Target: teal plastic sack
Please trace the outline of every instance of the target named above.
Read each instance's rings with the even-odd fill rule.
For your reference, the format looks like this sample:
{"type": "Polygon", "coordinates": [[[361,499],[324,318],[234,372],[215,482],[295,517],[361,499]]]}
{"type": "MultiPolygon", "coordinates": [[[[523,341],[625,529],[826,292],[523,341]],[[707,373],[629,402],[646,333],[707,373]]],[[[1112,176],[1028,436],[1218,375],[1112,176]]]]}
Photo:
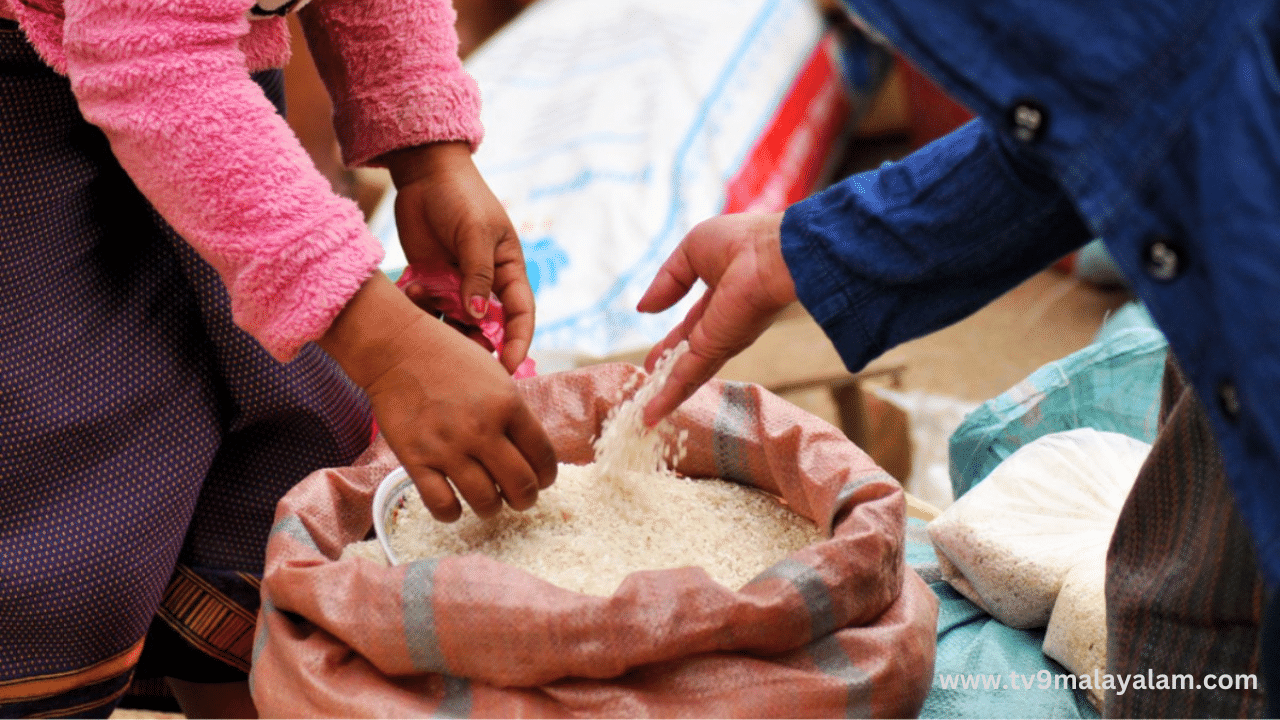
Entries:
{"type": "Polygon", "coordinates": [[[1125,305],[1103,325],[1092,344],[1064,358],[1044,365],[1006,392],[986,402],[970,413],[952,434],[949,445],[949,465],[952,488],[957,499],[987,476],[999,463],[1025,444],[1047,434],[1085,427],[1121,433],[1150,444],[1154,440],[1159,418],[1161,384],[1167,351],[1167,342],[1143,306],[1136,302],[1125,305]]]}

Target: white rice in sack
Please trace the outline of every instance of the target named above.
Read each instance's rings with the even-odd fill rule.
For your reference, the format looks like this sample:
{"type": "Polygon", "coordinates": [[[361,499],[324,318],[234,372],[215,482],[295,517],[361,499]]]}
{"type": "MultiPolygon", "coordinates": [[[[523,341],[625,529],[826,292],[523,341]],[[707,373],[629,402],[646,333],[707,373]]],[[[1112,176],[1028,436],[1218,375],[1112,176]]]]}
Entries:
{"type": "MultiPolygon", "coordinates": [[[[683,454],[684,433],[673,437],[668,422],[650,431],[642,423],[643,406],[658,392],[686,343],[668,352],[630,398],[612,409],[595,444],[595,462],[584,466],[561,464],[556,483],[541,493],[535,507],[520,513],[505,507],[491,519],[478,518],[468,507],[454,524],[433,520],[414,488],[408,490],[390,526],[392,551],[401,563],[425,558],[478,553],[524,570],[559,587],[598,596],[611,595],[631,572],[694,566],[703,568],[714,581],[736,590],[791,552],[825,539],[813,523],[781,504],[774,496],[739,484],[718,480],[691,480],[677,476],[670,468],[683,454]]],[[[386,559],[375,540],[349,545],[343,556],[359,556],[385,563],[386,559]]],[[[619,399],[635,386],[621,388],[619,399]]]]}
{"type": "Polygon", "coordinates": [[[1046,435],[1022,447],[999,464],[989,476],[950,506],[929,525],[929,534],[936,548],[943,574],[951,585],[1003,623],[1016,628],[1043,627],[1048,622],[1065,575],[1083,559],[1104,555],[1120,511],[1151,446],[1122,434],[1084,428],[1046,435]]]}

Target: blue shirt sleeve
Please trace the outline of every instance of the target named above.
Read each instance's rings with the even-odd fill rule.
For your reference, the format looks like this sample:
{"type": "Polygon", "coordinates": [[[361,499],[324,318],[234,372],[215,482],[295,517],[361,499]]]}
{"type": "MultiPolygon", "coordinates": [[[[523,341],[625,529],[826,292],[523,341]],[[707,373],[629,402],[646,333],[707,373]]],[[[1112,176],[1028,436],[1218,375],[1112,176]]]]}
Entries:
{"type": "Polygon", "coordinates": [[[980,118],[903,159],[851,177],[787,209],[782,225],[782,250],[802,304],[824,329],[850,370],[856,371],[893,346],[956,322],[1088,241],[1092,237],[1065,194],[1030,159],[1023,158],[980,118]]]}

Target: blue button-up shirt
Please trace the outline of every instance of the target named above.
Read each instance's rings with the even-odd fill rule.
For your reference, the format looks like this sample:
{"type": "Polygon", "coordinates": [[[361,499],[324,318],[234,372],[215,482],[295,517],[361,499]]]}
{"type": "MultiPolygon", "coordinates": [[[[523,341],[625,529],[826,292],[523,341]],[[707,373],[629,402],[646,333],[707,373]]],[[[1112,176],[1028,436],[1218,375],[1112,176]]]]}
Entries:
{"type": "Polygon", "coordinates": [[[848,366],[855,370],[894,345],[956,321],[1095,236],[1101,236],[1138,295],[1145,301],[1209,413],[1240,510],[1256,541],[1263,573],[1273,585],[1280,581],[1280,71],[1280,14],[1274,1],[1246,0],[845,0],[857,14],[980,116],[976,121],[898,162],[854,176],[786,211],[782,247],[802,302],[828,333],[848,366]]]}

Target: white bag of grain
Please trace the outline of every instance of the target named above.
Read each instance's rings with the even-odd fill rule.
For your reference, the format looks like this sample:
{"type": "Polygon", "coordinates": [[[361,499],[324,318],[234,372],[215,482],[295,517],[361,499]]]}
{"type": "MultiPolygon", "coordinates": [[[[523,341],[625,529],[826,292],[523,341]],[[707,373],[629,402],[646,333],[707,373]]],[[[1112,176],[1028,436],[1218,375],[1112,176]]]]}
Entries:
{"type": "Polygon", "coordinates": [[[949,507],[929,525],[929,534],[936,548],[943,575],[953,587],[1006,625],[1017,628],[1043,627],[1048,622],[1064,576],[1077,562],[1107,548],[1122,506],[1151,446],[1122,434],[1083,428],[1047,435],[1025,445],[1000,463],[985,479],[949,507]]]}
{"type": "MultiPolygon", "coordinates": [[[[1106,546],[1101,546],[1080,559],[1066,574],[1059,590],[1047,628],[1042,648],[1044,653],[1078,676],[1101,677],[1107,672],[1107,632],[1105,590],[1106,564],[1106,546]]],[[[1089,698],[1096,708],[1102,708],[1104,690],[1090,683],[1089,698]]]]}

